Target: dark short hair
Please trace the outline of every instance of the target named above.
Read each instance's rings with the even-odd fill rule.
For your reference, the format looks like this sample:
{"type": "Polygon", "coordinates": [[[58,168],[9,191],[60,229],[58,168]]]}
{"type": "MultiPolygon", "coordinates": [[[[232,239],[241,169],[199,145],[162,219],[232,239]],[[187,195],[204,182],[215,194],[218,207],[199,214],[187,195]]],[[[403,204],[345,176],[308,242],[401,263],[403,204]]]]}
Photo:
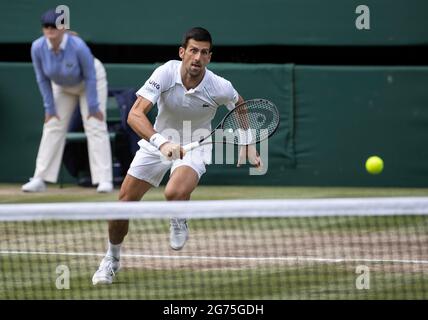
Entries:
{"type": "Polygon", "coordinates": [[[182,43],[182,47],[186,49],[189,40],[192,39],[196,41],[205,41],[210,43],[210,52],[212,48],[212,39],[210,33],[205,29],[201,27],[194,27],[187,31],[183,36],[182,43]]]}
{"type": "Polygon", "coordinates": [[[42,14],[41,18],[41,22],[42,26],[45,25],[56,25],[56,20],[61,14],[55,12],[55,9],[50,9],[48,10],[42,14]]]}

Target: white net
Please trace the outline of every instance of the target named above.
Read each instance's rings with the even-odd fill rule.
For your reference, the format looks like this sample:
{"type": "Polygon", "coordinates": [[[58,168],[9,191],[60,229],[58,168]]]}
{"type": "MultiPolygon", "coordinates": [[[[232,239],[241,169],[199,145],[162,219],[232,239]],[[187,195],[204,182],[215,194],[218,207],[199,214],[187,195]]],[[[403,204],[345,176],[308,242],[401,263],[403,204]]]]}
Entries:
{"type": "Polygon", "coordinates": [[[131,203],[65,203],[0,205],[0,299],[107,299],[111,298],[136,299],[404,299],[428,299],[428,198],[415,198],[369,198],[282,200],[240,200],[169,202],[146,201],[131,203]],[[107,249],[108,233],[107,220],[130,219],[129,232],[122,245],[120,260],[121,268],[115,275],[111,285],[93,286],[91,279],[107,249]],[[171,217],[186,218],[189,229],[189,238],[181,251],[170,249],[170,221],[171,217]],[[69,276],[68,289],[60,288],[69,276]]]}

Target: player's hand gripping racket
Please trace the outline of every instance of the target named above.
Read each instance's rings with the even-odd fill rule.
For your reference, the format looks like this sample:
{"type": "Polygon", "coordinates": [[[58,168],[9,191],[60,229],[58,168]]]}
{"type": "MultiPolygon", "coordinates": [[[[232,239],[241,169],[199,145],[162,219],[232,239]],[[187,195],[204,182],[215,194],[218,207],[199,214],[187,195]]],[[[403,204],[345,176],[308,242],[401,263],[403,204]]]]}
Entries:
{"type": "Polygon", "coordinates": [[[280,120],[279,113],[276,106],[271,102],[265,99],[252,99],[241,103],[228,113],[213,131],[207,136],[197,141],[183,146],[183,150],[187,152],[202,145],[212,143],[227,143],[237,145],[248,145],[260,142],[272,136],[278,128],[280,120]],[[212,141],[207,139],[215,133],[219,129],[223,130],[223,141],[212,141]]]}

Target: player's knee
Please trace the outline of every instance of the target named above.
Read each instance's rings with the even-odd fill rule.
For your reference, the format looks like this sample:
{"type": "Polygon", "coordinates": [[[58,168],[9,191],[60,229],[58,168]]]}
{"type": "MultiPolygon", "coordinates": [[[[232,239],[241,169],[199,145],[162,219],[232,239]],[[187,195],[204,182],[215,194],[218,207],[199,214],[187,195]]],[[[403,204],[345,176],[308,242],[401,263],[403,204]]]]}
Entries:
{"type": "Polygon", "coordinates": [[[169,200],[189,200],[190,198],[190,193],[186,190],[182,188],[166,188],[164,194],[166,199],[169,200]]]}
{"type": "Polygon", "coordinates": [[[119,193],[119,201],[139,201],[139,199],[135,199],[135,196],[131,195],[133,194],[127,190],[121,189],[119,193]]]}

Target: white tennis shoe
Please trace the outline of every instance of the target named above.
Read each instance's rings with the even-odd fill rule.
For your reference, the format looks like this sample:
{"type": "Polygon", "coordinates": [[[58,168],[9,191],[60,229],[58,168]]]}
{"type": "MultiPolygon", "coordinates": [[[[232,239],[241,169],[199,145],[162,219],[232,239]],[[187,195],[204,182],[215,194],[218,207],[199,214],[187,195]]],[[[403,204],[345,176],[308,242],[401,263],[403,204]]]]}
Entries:
{"type": "Polygon", "coordinates": [[[36,177],[32,177],[34,178],[30,178],[30,182],[27,183],[23,185],[21,190],[24,192],[45,192],[46,190],[46,185],[42,178],[36,177]]]}
{"type": "Polygon", "coordinates": [[[172,218],[170,221],[170,247],[174,250],[181,250],[184,246],[189,236],[189,231],[186,219],[172,218]]]}
{"type": "Polygon", "coordinates": [[[101,262],[99,267],[97,271],[93,274],[92,281],[93,285],[106,284],[112,284],[114,276],[115,276],[120,267],[120,263],[119,260],[111,256],[105,256],[101,262]]]}

